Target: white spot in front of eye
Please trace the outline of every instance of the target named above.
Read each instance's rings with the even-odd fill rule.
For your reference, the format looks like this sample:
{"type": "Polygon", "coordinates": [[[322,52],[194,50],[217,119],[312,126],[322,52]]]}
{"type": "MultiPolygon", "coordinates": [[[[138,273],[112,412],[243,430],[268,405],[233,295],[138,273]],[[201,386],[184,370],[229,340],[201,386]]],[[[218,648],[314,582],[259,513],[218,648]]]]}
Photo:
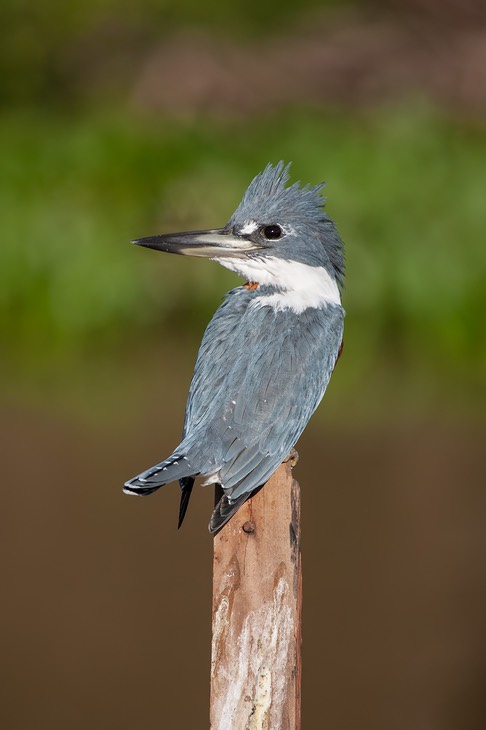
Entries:
{"type": "Polygon", "coordinates": [[[254,232],[258,228],[258,224],[254,221],[247,221],[239,231],[240,235],[249,235],[254,232]]]}

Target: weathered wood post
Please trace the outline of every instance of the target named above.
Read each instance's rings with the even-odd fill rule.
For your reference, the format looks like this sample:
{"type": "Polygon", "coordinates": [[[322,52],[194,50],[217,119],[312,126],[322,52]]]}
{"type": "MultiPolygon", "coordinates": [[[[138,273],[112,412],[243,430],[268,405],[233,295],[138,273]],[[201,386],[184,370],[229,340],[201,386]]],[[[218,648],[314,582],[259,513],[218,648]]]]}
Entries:
{"type": "Polygon", "coordinates": [[[301,652],[301,615],[302,593],[300,539],[300,488],[292,476],[291,464],[289,460],[281,466],[263,488],[243,506],[215,538],[212,621],[211,696],[211,730],[300,730],[301,652]]]}

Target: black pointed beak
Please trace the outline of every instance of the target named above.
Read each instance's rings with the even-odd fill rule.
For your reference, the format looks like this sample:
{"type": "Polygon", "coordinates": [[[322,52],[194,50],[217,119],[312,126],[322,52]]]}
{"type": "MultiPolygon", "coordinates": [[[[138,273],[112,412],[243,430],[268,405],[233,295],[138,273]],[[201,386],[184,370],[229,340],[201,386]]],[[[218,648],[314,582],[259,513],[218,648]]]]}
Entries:
{"type": "Polygon", "coordinates": [[[263,248],[246,237],[234,234],[232,230],[222,228],[202,231],[196,231],[159,235],[133,240],[135,244],[165,252],[191,256],[211,258],[228,257],[238,258],[245,257],[247,253],[263,248]]]}

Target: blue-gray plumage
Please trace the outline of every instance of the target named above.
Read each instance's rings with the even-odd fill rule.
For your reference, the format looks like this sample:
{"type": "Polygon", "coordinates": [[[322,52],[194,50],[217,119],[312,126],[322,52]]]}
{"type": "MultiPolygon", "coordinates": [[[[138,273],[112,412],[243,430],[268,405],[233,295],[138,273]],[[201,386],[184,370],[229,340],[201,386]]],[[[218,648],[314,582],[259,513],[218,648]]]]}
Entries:
{"type": "Polygon", "coordinates": [[[140,238],[136,243],[169,252],[208,257],[246,277],[248,283],[229,292],[206,329],[199,352],[187,402],[182,441],[170,457],[127,482],[124,489],[129,494],[147,495],[170,481],[179,480],[182,492],[179,525],[183,520],[195,478],[201,474],[205,484],[218,483],[224,493],[213,513],[209,528],[212,533],[218,531],[237,510],[272,474],[294,446],[324,394],[342,345],[344,311],[341,305],[339,286],[343,284],[344,270],[343,246],[334,224],[322,210],[321,187],[286,186],[289,168],[280,163],[274,167],[269,165],[251,183],[240,205],[224,229],[140,238]]]}

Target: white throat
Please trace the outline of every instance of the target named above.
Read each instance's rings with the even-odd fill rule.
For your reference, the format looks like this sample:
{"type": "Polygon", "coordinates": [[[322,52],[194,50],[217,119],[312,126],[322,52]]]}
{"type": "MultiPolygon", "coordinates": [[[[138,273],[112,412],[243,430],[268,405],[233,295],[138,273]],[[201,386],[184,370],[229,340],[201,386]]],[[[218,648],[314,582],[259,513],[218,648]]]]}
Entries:
{"type": "Polygon", "coordinates": [[[256,282],[262,285],[272,285],[280,290],[274,293],[258,296],[252,301],[251,306],[270,306],[276,311],[289,309],[298,314],[309,308],[321,308],[330,304],[335,305],[341,305],[340,291],[337,284],[324,267],[316,267],[294,261],[289,261],[273,257],[263,257],[250,259],[214,258],[221,265],[247,278],[248,282],[256,282]]]}

